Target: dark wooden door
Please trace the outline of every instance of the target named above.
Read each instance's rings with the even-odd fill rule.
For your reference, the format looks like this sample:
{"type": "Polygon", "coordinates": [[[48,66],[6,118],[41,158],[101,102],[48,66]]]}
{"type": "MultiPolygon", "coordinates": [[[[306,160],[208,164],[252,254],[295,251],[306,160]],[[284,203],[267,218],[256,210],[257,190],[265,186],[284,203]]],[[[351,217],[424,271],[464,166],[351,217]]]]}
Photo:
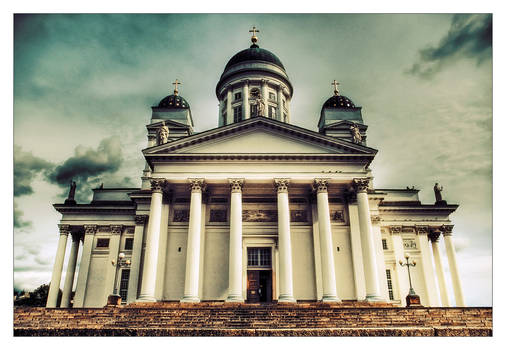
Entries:
{"type": "Polygon", "coordinates": [[[260,300],[259,289],[260,271],[253,270],[249,270],[248,272],[247,270],[247,301],[250,302],[259,302],[260,300]]]}

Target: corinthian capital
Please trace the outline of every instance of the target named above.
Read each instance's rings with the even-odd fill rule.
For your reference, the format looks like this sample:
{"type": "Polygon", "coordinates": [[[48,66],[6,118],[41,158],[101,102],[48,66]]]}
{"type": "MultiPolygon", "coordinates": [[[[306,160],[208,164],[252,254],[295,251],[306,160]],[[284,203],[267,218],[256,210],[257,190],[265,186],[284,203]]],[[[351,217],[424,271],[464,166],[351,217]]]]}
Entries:
{"type": "Polygon", "coordinates": [[[369,178],[357,178],[353,179],[353,185],[356,191],[359,192],[367,192],[370,180],[369,178]]]}
{"type": "Polygon", "coordinates": [[[441,232],[440,230],[436,228],[436,229],[431,228],[428,237],[431,242],[438,242],[438,240],[440,236],[441,232]]]}
{"type": "Polygon", "coordinates": [[[442,227],[441,225],[441,229],[442,231],[444,236],[451,236],[454,225],[443,225],[442,227]]]}
{"type": "Polygon", "coordinates": [[[242,188],[244,183],[244,179],[234,178],[236,179],[229,179],[229,183],[231,188],[231,193],[240,193],[242,192],[242,188]]]}
{"type": "Polygon", "coordinates": [[[97,231],[97,225],[84,225],[85,233],[85,235],[94,235],[97,231]]]}
{"type": "Polygon", "coordinates": [[[161,178],[153,178],[149,181],[151,182],[151,186],[152,192],[159,192],[161,193],[166,185],[166,180],[161,178]]]}
{"type": "Polygon", "coordinates": [[[111,225],[111,234],[114,235],[120,235],[122,231],[122,225],[111,225]]]}
{"type": "Polygon", "coordinates": [[[135,217],[135,221],[137,225],[144,225],[146,223],[148,216],[146,215],[136,215],[135,217]]]}
{"type": "Polygon", "coordinates": [[[204,191],[206,186],[205,184],[205,180],[202,178],[191,178],[189,179],[188,179],[190,186],[191,193],[192,192],[200,192],[204,191]]]}
{"type": "Polygon", "coordinates": [[[429,232],[429,227],[427,226],[421,226],[415,225],[415,228],[416,234],[428,234],[429,232]]]}
{"type": "Polygon", "coordinates": [[[389,230],[391,234],[400,234],[402,230],[402,226],[389,226],[389,230]]]}
{"type": "Polygon", "coordinates": [[[313,189],[318,193],[326,193],[328,190],[328,180],[330,179],[324,178],[315,178],[313,184],[313,189]]]}
{"type": "Polygon", "coordinates": [[[68,235],[70,232],[70,225],[66,224],[60,224],[58,225],[59,229],[60,235],[68,235]]]}
{"type": "Polygon", "coordinates": [[[278,193],[287,193],[288,191],[289,179],[284,178],[282,179],[274,179],[274,185],[276,188],[278,193]]]}

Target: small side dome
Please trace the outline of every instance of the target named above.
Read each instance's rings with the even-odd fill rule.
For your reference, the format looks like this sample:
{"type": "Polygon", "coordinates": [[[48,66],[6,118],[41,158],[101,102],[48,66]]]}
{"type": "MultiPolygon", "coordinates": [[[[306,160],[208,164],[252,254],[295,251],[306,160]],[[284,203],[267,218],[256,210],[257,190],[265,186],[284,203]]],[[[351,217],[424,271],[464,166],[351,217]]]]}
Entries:
{"type": "Polygon", "coordinates": [[[323,108],[336,108],[343,109],[354,108],[356,107],[352,101],[348,97],[341,95],[335,95],[331,97],[324,103],[323,108]]]}
{"type": "Polygon", "coordinates": [[[187,101],[182,97],[178,95],[171,95],[167,96],[160,101],[158,105],[158,108],[166,108],[189,109],[190,107],[187,101]]]}

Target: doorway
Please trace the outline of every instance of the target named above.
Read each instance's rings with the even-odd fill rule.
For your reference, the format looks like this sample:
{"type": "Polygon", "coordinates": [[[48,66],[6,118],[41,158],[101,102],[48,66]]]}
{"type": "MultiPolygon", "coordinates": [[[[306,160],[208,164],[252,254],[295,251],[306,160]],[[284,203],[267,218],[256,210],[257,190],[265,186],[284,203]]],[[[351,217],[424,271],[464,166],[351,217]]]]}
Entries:
{"type": "Polygon", "coordinates": [[[252,303],[259,302],[272,302],[272,270],[248,270],[247,273],[248,280],[247,281],[247,301],[252,303]]]}

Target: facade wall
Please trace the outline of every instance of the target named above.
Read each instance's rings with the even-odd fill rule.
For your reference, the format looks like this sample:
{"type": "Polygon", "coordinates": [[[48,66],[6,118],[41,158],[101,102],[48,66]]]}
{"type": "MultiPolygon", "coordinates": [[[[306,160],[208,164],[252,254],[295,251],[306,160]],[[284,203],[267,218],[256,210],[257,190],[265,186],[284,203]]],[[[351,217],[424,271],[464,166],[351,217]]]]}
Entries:
{"type": "Polygon", "coordinates": [[[229,250],[229,234],[228,230],[221,228],[216,228],[206,227],[205,240],[204,264],[203,277],[203,292],[201,298],[203,300],[226,300],[228,293],[228,272],[229,250]]]}
{"type": "Polygon", "coordinates": [[[356,295],[354,283],[354,277],[351,251],[350,232],[348,227],[338,227],[334,226],[332,234],[336,278],[337,290],[337,294],[341,300],[352,300],[356,299],[356,295]]]}
{"type": "Polygon", "coordinates": [[[316,281],[315,276],[313,240],[311,227],[293,227],[292,225],[291,231],[293,278],[294,298],[297,300],[317,300],[316,289],[316,281]]]}
{"type": "Polygon", "coordinates": [[[88,282],[86,288],[86,292],[84,302],[84,307],[102,307],[106,304],[107,298],[105,291],[106,284],[107,270],[107,263],[109,263],[108,255],[104,254],[94,254],[91,259],[88,277],[88,282]]]}
{"type": "Polygon", "coordinates": [[[187,234],[188,230],[187,227],[176,227],[170,226],[169,230],[167,243],[166,260],[165,278],[163,298],[165,300],[179,300],[183,298],[186,266],[185,267],[186,259],[187,234]]]}

